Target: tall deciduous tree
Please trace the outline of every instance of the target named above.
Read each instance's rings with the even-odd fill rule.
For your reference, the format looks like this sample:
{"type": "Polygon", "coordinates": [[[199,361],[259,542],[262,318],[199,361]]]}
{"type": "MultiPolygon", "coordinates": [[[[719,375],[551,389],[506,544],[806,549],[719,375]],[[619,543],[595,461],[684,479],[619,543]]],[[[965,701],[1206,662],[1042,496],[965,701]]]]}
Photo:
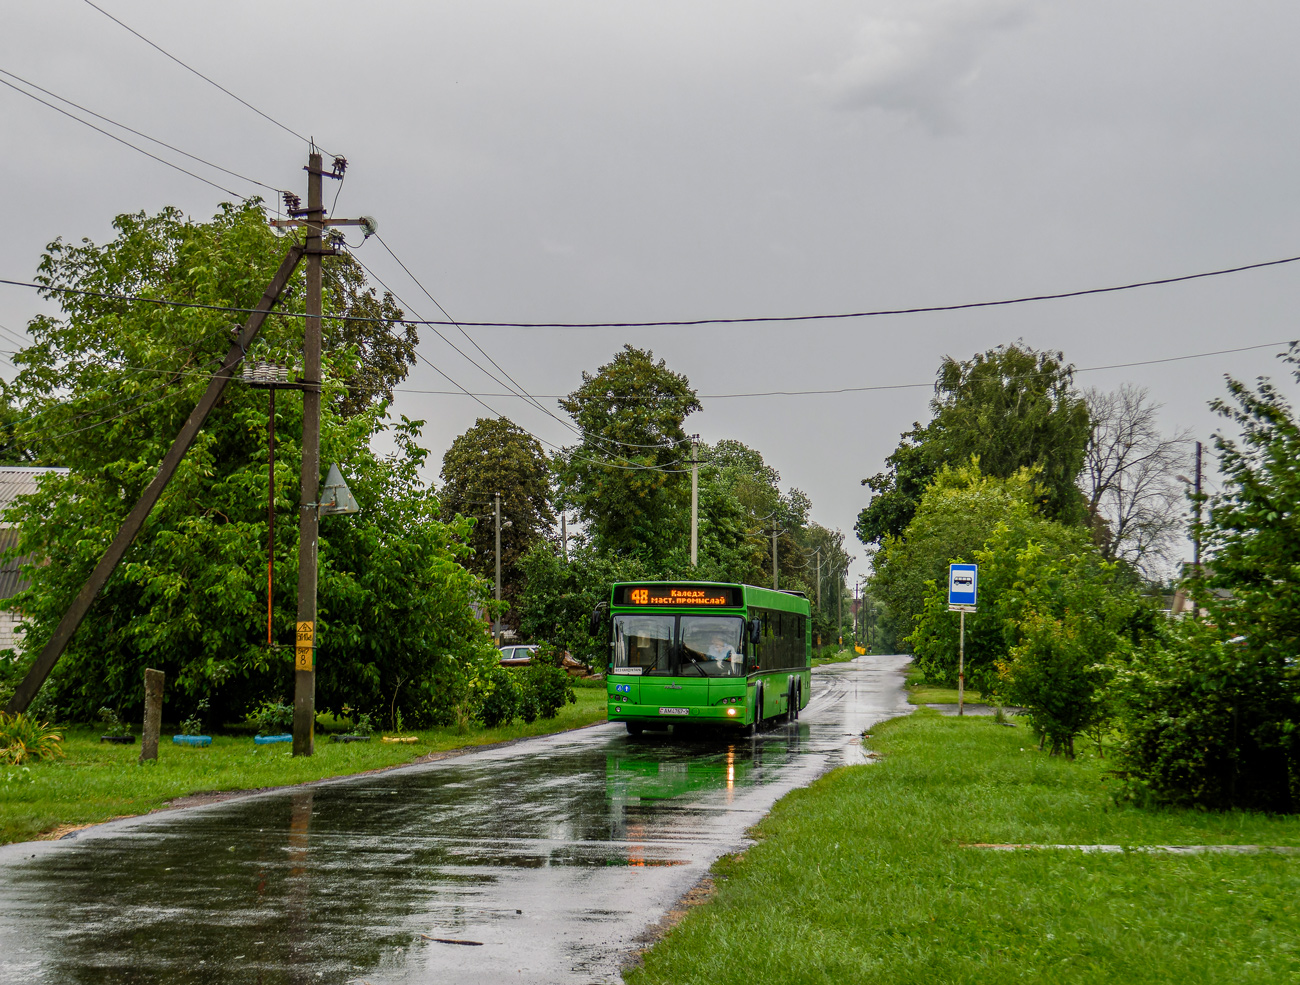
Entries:
{"type": "MultiPolygon", "coordinates": [[[[1215,435],[1223,491],[1209,499],[1208,516],[1200,532],[1207,568],[1191,578],[1191,597],[1209,613],[1204,620],[1178,622],[1136,654],[1132,667],[1119,674],[1125,769],[1161,800],[1211,807],[1293,812],[1300,808],[1300,683],[1295,664],[1300,648],[1300,443],[1300,422],[1280,384],[1265,378],[1252,386],[1229,378],[1227,399],[1214,400],[1212,407],[1239,428],[1239,436],[1215,435]]],[[[1300,352],[1294,344],[1284,357],[1293,376],[1300,380],[1300,352]]]]}
{"type": "Polygon", "coordinates": [[[878,543],[886,535],[898,536],[909,523],[928,480],[944,465],[958,466],[977,456],[983,474],[1006,479],[1025,467],[1032,469],[1042,488],[1042,510],[1047,517],[1082,526],[1086,521],[1085,505],[1076,484],[1090,435],[1090,424],[1086,401],[1073,389],[1073,367],[1063,361],[1062,353],[1015,344],[1001,346],[963,361],[946,358],[940,368],[931,407],[934,417],[924,428],[915,425],[888,460],[889,470],[863,482],[876,494],[859,517],[857,531],[864,543],[878,543]]]}
{"type": "MultiPolygon", "coordinates": [[[[208,696],[217,715],[237,714],[261,698],[286,696],[292,687],[302,403],[283,393],[276,403],[277,431],[273,632],[278,648],[266,646],[267,394],[232,381],[45,687],[60,713],[89,718],[98,707],[138,708],[142,667],[166,670],[174,715],[208,696]]],[[[38,495],[18,503],[7,516],[21,531],[17,553],[48,561],[27,568],[33,587],[12,601],[27,621],[24,661],[39,649],[133,506],[230,343],[230,318],[219,311],[174,307],[79,294],[57,294],[61,314],[39,316],[28,326],[34,343],[13,358],[20,371],[12,387],[25,417],[15,433],[23,443],[38,442],[45,463],[69,467],[70,474],[45,476],[38,495]]],[[[355,516],[325,517],[320,529],[319,658],[318,696],[321,707],[389,708],[398,685],[410,711],[430,718],[472,662],[490,659],[491,648],[470,606],[487,588],[459,564],[468,527],[448,528],[436,519],[436,503],[418,477],[425,453],[417,445],[418,423],[392,425],[398,450],[384,458],[371,451],[371,441],[385,426],[381,404],[343,413],[361,353],[351,346],[326,355],[321,461],[340,464],[362,508],[355,516]]],[[[190,222],[174,211],[117,218],[115,239],[104,245],[52,243],[40,266],[41,281],[51,287],[131,294],[213,306],[251,307],[280,262],[284,247],[256,208],[227,206],[209,223],[190,222]]],[[[257,353],[285,362],[301,345],[302,319],[273,315],[266,322],[257,353]]],[[[301,313],[301,282],[296,279],[279,307],[301,313]]],[[[340,299],[329,294],[326,314],[340,299]]]]}
{"type": "Polygon", "coordinates": [[[593,375],[584,372],[582,385],[559,403],[573,419],[582,441],[556,456],[562,509],[570,504],[584,521],[597,550],[644,557],[658,563],[684,542],[689,524],[689,440],[683,425],[687,416],[701,407],[686,377],[669,369],[662,358],[656,362],[652,352],[627,345],[593,375]]]}
{"type": "MultiPolygon", "coordinates": [[[[459,515],[477,519],[469,541],[474,553],[469,567],[485,579],[495,578],[495,494],[501,494],[501,532],[503,597],[516,604],[522,577],[518,561],[536,543],[549,537],[556,518],[551,507],[551,468],[539,441],[505,418],[481,418],[469,430],[457,437],[444,455],[441,473],[443,484],[439,492],[443,519],[449,522],[459,515]]],[[[517,627],[518,615],[513,612],[507,619],[517,627]]]]}
{"type": "Polygon", "coordinates": [[[351,320],[329,320],[323,327],[325,346],[335,351],[350,348],[355,357],[346,380],[346,389],[336,400],[342,413],[353,414],[376,403],[390,403],[393,398],[393,388],[405,379],[409,366],[414,364],[418,337],[415,327],[402,322],[404,313],[387,290],[381,296],[369,285],[358,261],[349,254],[341,254],[324,266],[324,289],[331,297],[334,309],[351,320]]]}
{"type": "Polygon", "coordinates": [[[1125,561],[1148,577],[1165,576],[1176,537],[1183,531],[1185,507],[1184,488],[1175,476],[1185,464],[1190,442],[1187,431],[1168,437],[1161,432],[1156,418],[1159,406],[1150,402],[1146,389],[1127,384],[1112,392],[1089,390],[1086,396],[1093,428],[1080,481],[1094,529],[1094,538],[1104,559],[1125,561]]]}
{"type": "Polygon", "coordinates": [[[999,524],[1011,524],[1017,529],[1036,529],[1045,522],[1034,505],[1042,496],[1029,469],[1023,469],[1007,479],[986,476],[970,462],[956,470],[945,465],[927,488],[917,512],[901,537],[888,536],[873,560],[872,594],[887,610],[888,623],[899,642],[910,648],[906,639],[923,611],[925,600],[935,584],[946,585],[947,567],[952,562],[973,562],[975,550],[982,548],[999,524]]]}

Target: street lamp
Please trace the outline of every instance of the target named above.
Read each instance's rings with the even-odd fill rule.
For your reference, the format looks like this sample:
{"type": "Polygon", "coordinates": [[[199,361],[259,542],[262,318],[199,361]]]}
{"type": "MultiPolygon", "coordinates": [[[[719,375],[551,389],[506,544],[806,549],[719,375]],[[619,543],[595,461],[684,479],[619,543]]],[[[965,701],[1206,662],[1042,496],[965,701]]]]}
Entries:
{"type": "Polygon", "coordinates": [[[268,507],[267,604],[267,646],[273,646],[273,580],[275,516],[274,508],[275,420],[275,390],[280,389],[317,389],[316,385],[289,381],[290,368],[261,360],[253,362],[245,358],[242,368],[242,381],[251,388],[268,390],[268,507]]]}

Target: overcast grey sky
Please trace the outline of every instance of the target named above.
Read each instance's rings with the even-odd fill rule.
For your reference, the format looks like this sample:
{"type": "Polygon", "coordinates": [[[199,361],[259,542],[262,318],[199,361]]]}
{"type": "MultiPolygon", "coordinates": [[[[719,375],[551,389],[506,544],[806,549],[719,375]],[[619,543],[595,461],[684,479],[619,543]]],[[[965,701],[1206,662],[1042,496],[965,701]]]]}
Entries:
{"type": "MultiPolygon", "coordinates": [[[[97,0],[106,10],[279,120],[351,161],[336,215],[375,215],[383,236],[455,318],[480,321],[596,321],[815,313],[951,303],[1101,286],[1297,255],[1298,160],[1293,100],[1300,83],[1300,5],[1282,2],[975,0],[713,0],[587,0],[340,3],[97,0]]],[[[704,394],[923,383],[918,387],[857,394],[705,400],[687,430],[745,441],[812,498],[814,520],[844,530],[865,571],[852,526],[867,497],[858,480],[879,471],[902,431],[927,415],[928,386],[943,355],[962,357],[1020,338],[1087,368],[1290,339],[1299,265],[1141,291],[978,311],[817,323],[631,330],[477,330],[475,338],[533,394],[566,394],[625,342],[651,348],[704,394]]],[[[301,188],[304,145],[185,71],[80,0],[1,1],[0,66],[108,116],[273,186],[301,188]]],[[[29,279],[49,239],[107,239],[114,214],[175,205],[202,219],[224,196],[1,87],[6,234],[0,241],[0,277],[29,279]]],[[[1225,356],[1080,374],[1080,386],[1145,385],[1164,406],[1163,423],[1207,439],[1218,424],[1205,403],[1224,392],[1223,377],[1276,373],[1275,348],[1225,356]]],[[[466,397],[402,392],[394,410],[423,419],[435,458],[485,410],[466,397]]],[[[499,388],[425,330],[420,351],[471,391],[499,388]]],[[[437,313],[373,241],[358,254],[425,318],[437,313]]],[[[570,433],[515,397],[486,402],[553,443],[570,433]]],[[[40,303],[29,291],[0,286],[0,325],[19,331],[40,303]]],[[[433,370],[417,365],[406,390],[448,390],[433,370]]],[[[213,174],[243,195],[259,189],[213,174]]]]}

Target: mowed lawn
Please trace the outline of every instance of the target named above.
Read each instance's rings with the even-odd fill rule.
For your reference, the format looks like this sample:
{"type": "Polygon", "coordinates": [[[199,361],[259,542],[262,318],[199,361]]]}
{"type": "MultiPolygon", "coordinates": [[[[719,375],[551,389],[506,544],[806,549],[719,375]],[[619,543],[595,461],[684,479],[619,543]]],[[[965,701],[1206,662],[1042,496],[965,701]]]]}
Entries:
{"type": "Polygon", "coordinates": [[[217,735],[207,749],[173,745],[170,732],[164,735],[157,762],[138,764],[139,742],[132,746],[101,744],[97,733],[82,729],[65,732],[66,758],[29,763],[28,768],[0,765],[0,844],[38,838],[64,826],[85,825],[121,816],[147,813],[172,799],[194,793],[273,787],[357,773],[407,763],[429,753],[562,731],[605,720],[606,692],[602,687],[575,687],[577,703],[564,706],[556,718],[489,729],[474,727],[464,734],[452,728],[406,731],[419,738],[414,744],[387,744],[376,735],[370,742],[336,743],[318,733],[313,757],[292,757],[289,744],[256,745],[250,735],[217,735]]]}
{"type": "Polygon", "coordinates": [[[1004,728],[986,718],[957,720],[925,710],[877,727],[867,744],[883,758],[873,765],[841,769],[784,798],[757,828],[758,843],[741,856],[718,863],[716,897],[691,912],[625,976],[630,985],[705,983],[982,983],[1223,983],[1300,982],[1300,857],[1272,855],[1087,854],[1072,850],[1002,852],[963,846],[978,843],[1177,845],[1227,844],[1300,846],[1300,820],[1239,813],[1222,814],[1116,806],[1102,763],[1090,754],[1073,763],[1041,754],[1025,728],[1004,728]]]}

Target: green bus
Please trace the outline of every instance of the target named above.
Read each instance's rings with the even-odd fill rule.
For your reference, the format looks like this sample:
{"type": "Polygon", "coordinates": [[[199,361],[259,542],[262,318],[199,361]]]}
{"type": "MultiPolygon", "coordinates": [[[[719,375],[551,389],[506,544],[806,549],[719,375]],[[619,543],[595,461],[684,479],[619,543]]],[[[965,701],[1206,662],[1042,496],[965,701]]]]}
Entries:
{"type": "MultiPolygon", "coordinates": [[[[694,582],[641,582],[613,584],[609,609],[610,656],[607,668],[608,719],[623,722],[631,734],[679,723],[711,725],[751,734],[770,719],[794,721],[809,699],[811,676],[811,626],[809,601],[802,593],[777,591],[748,585],[694,582]]],[[[593,615],[593,636],[605,621],[599,608],[593,615]]]]}

